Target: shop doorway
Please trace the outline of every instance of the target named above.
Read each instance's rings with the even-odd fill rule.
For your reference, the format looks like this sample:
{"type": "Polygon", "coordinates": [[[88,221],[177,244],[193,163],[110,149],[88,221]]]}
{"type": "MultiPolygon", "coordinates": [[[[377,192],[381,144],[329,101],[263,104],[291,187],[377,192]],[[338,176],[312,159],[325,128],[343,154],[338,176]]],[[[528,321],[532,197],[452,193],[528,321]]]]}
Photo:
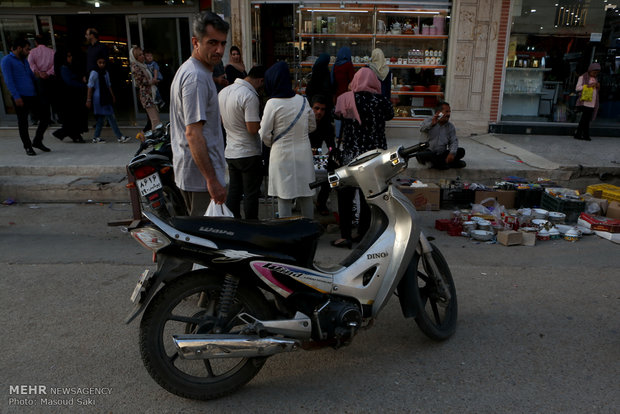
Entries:
{"type": "MultiPolygon", "coordinates": [[[[138,100],[132,81],[129,62],[129,51],[132,45],[138,45],[152,51],[164,77],[159,89],[165,102],[169,103],[169,87],[176,71],[191,54],[190,15],[175,16],[110,14],[106,15],[81,15],[15,16],[0,19],[0,58],[9,53],[11,40],[18,36],[26,36],[34,46],[34,36],[41,33],[50,35],[52,47],[56,50],[60,48],[71,51],[74,57],[74,64],[80,68],[84,68],[82,75],[87,78],[85,58],[88,46],[85,37],[86,30],[91,27],[96,28],[100,35],[100,41],[108,46],[110,58],[108,68],[116,101],[114,108],[116,117],[121,125],[141,125],[146,122],[146,115],[138,100]]],[[[16,118],[10,95],[3,81],[0,81],[0,126],[16,126],[16,118]]],[[[162,119],[167,120],[167,105],[163,108],[162,119]]]]}

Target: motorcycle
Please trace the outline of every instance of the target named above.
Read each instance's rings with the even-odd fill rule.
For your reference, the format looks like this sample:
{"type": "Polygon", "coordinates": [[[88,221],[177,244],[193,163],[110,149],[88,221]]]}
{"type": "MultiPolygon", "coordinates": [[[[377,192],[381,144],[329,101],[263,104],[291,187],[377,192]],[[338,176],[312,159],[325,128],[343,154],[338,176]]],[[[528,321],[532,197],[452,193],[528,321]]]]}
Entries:
{"type": "MultiPolygon", "coordinates": [[[[160,217],[167,217],[179,215],[187,215],[187,209],[181,193],[175,183],[172,162],[172,152],[170,140],[169,125],[158,124],[152,131],[148,131],[141,140],[140,146],[127,166],[130,191],[138,191],[148,207],[160,217]],[[147,149],[152,149],[147,153],[143,153],[147,149]]],[[[141,204],[138,197],[134,195],[131,202],[134,206],[134,218],[139,218],[140,214],[135,212],[141,210],[141,204]]]]}
{"type": "MultiPolygon", "coordinates": [[[[313,263],[315,252],[322,228],[318,223],[305,218],[270,220],[261,222],[219,217],[158,217],[151,212],[143,212],[145,219],[129,231],[141,245],[153,252],[157,267],[154,273],[147,269],[141,276],[130,299],[136,304],[125,322],[130,323],[143,311],[139,332],[140,351],[146,369],[156,382],[170,392],[186,398],[206,400],[230,394],[251,380],[259,371],[269,357],[279,353],[330,347],[338,348],[350,344],[359,330],[370,326],[393,295],[397,294],[404,318],[414,318],[423,333],[437,341],[447,340],[455,331],[457,319],[457,297],[454,283],[448,264],[438,249],[421,231],[414,206],[390,181],[406,168],[408,159],[427,147],[426,143],[407,148],[401,147],[367,152],[330,174],[327,179],[331,187],[359,186],[371,209],[371,227],[350,255],[337,264],[324,266],[313,263]],[[191,271],[187,266],[197,262],[206,268],[191,271]]],[[[322,182],[313,182],[310,187],[318,187],[322,182]]]]}

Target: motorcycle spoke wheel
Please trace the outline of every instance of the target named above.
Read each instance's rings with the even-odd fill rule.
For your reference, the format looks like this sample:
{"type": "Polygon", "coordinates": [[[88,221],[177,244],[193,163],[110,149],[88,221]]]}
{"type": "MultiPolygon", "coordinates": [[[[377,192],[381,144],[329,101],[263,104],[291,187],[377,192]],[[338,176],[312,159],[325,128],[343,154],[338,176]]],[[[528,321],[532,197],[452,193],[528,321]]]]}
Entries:
{"type": "MultiPolygon", "coordinates": [[[[173,342],[173,335],[188,334],[208,334],[213,332],[217,318],[216,311],[218,307],[222,278],[201,272],[194,272],[164,286],[149,305],[142,320],[140,328],[140,346],[143,361],[150,375],[166,390],[186,398],[206,400],[219,397],[231,393],[252,379],[262,367],[267,358],[219,358],[190,360],[181,358],[173,342]]],[[[247,324],[238,318],[239,313],[245,312],[259,319],[269,319],[269,308],[264,299],[252,291],[239,287],[224,328],[218,333],[227,334],[240,334],[247,324]]]]}
{"type": "Polygon", "coordinates": [[[414,260],[417,267],[417,276],[416,281],[420,307],[417,315],[415,319],[420,329],[430,338],[434,340],[441,341],[447,339],[452,336],[456,329],[456,325],[458,313],[456,290],[448,264],[437,248],[433,246],[432,257],[450,295],[449,300],[443,295],[435,277],[431,276],[433,271],[431,266],[426,262],[426,257],[421,257],[416,253],[414,260]]]}

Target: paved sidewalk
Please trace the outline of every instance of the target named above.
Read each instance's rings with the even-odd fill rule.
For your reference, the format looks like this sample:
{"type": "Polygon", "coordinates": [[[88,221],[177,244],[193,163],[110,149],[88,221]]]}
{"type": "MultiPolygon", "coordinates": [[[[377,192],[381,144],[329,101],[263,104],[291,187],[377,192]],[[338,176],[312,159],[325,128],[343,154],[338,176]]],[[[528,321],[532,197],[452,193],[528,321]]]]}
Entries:
{"type": "MultiPolygon", "coordinates": [[[[56,128],[48,128],[44,142],[52,151],[47,154],[35,149],[37,156],[27,156],[21,145],[16,128],[2,128],[0,132],[0,202],[9,198],[22,202],[86,202],[90,200],[99,202],[128,201],[128,194],[126,189],[125,167],[138,147],[137,140],[119,145],[107,127],[102,135],[108,142],[104,144],[76,144],[66,139],[62,142],[50,134],[56,128]]],[[[425,182],[437,182],[441,180],[452,180],[458,177],[463,181],[489,184],[508,176],[520,176],[535,182],[539,177],[548,178],[570,188],[583,189],[588,185],[604,179],[611,184],[620,185],[620,139],[611,137],[594,137],[591,142],[578,141],[566,136],[536,136],[483,134],[469,137],[459,137],[460,144],[466,151],[467,168],[457,170],[437,171],[418,164],[416,160],[411,160],[406,175],[418,178],[425,182]]],[[[412,145],[420,141],[417,129],[412,129],[410,138],[388,138],[388,146],[412,145]]],[[[139,128],[123,127],[123,131],[130,136],[136,136],[139,128]]]]}

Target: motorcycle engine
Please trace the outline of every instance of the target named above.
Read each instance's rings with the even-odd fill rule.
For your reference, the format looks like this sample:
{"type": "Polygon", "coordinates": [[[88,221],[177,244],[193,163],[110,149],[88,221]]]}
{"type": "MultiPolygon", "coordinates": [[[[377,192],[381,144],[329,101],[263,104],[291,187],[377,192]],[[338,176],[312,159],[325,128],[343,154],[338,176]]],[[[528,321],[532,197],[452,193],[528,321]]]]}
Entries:
{"type": "Polygon", "coordinates": [[[315,312],[315,316],[318,320],[317,327],[319,331],[317,336],[323,340],[335,340],[334,348],[350,344],[357,331],[360,327],[362,322],[362,314],[358,305],[344,301],[331,299],[315,312]]]}

